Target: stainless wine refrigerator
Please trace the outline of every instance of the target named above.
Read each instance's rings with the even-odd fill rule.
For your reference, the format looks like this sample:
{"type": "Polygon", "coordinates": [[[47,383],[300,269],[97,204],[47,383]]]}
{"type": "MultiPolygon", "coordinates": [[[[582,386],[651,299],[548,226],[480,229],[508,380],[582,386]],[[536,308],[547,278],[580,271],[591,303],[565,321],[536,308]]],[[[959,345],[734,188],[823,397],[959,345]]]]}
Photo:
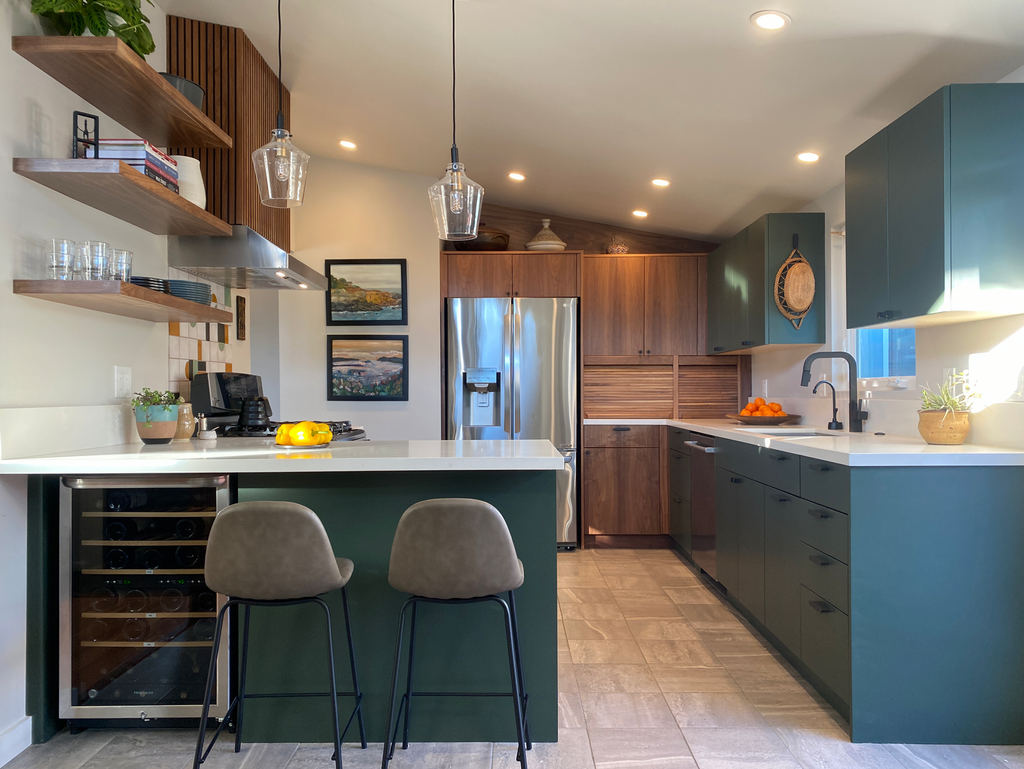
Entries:
{"type": "MultiPolygon", "coordinates": [[[[203,576],[207,537],[214,518],[230,502],[227,476],[187,477],[63,477],[60,492],[60,717],[73,722],[118,719],[147,720],[200,717],[211,657],[216,615],[227,599],[208,590],[203,576]]],[[[227,711],[229,678],[228,633],[222,635],[211,716],[223,716],[227,711]]]]}

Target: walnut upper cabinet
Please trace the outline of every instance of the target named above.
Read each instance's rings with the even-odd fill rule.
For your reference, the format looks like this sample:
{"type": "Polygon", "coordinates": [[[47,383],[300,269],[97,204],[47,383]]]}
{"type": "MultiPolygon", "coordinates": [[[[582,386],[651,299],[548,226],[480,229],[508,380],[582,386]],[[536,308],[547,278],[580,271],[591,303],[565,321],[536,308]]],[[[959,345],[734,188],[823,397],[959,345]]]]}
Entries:
{"type": "Polygon", "coordinates": [[[579,252],[446,252],[447,266],[447,295],[451,297],[472,298],[505,297],[574,297],[579,295],[577,280],[579,252]]]}
{"type": "Polygon", "coordinates": [[[697,355],[700,320],[699,277],[702,255],[587,256],[583,261],[583,290],[582,313],[583,355],[588,356],[654,356],[697,355]]]}

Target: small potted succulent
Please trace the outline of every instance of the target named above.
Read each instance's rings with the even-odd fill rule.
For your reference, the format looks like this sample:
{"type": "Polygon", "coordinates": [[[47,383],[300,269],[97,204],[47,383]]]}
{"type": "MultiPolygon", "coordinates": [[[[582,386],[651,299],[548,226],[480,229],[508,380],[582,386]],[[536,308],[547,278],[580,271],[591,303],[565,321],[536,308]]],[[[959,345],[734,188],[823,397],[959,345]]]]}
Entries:
{"type": "Polygon", "coordinates": [[[137,430],[144,444],[169,444],[173,438],[177,428],[179,396],[169,391],[158,391],[143,387],[142,393],[135,393],[131,403],[135,413],[137,430]]]}
{"type": "Polygon", "coordinates": [[[919,432],[927,443],[938,445],[958,445],[963,443],[970,429],[969,415],[972,405],[981,395],[972,389],[967,371],[958,373],[954,370],[937,390],[923,387],[921,396],[922,402],[919,412],[919,432]]]}

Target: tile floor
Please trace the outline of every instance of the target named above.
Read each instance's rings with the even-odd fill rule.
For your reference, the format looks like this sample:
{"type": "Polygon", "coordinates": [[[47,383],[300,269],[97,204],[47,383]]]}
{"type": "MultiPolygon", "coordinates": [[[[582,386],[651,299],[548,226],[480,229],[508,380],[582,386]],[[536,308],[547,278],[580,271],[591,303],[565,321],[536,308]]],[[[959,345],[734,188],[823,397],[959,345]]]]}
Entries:
{"type": "MultiPolygon", "coordinates": [[[[932,769],[1024,767],[1024,747],[854,745],[849,742],[845,723],[737,613],[704,583],[693,568],[668,551],[592,550],[558,555],[559,651],[559,743],[535,745],[528,764],[536,769],[932,769]]],[[[44,745],[31,747],[3,769],[187,769],[194,737],[189,732],[125,730],[63,733],[44,745]]],[[[454,769],[516,769],[514,744],[417,744],[397,753],[393,768],[454,769]]],[[[236,756],[227,740],[219,742],[204,769],[330,769],[331,746],[304,744],[251,744],[236,756]]],[[[350,769],[369,769],[380,765],[380,745],[364,751],[348,746],[343,751],[343,764],[350,769]]]]}

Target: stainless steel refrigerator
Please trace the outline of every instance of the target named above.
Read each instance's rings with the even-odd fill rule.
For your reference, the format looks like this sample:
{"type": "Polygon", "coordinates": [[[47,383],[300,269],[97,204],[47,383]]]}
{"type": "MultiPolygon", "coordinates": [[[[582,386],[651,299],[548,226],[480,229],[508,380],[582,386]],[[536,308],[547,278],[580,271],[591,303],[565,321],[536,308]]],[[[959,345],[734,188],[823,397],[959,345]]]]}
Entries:
{"type": "Polygon", "coordinates": [[[564,470],[558,474],[557,544],[563,548],[577,545],[577,525],[578,341],[577,298],[459,298],[448,300],[447,331],[447,437],[456,440],[518,440],[545,439],[553,443],[565,459],[564,470]]]}

